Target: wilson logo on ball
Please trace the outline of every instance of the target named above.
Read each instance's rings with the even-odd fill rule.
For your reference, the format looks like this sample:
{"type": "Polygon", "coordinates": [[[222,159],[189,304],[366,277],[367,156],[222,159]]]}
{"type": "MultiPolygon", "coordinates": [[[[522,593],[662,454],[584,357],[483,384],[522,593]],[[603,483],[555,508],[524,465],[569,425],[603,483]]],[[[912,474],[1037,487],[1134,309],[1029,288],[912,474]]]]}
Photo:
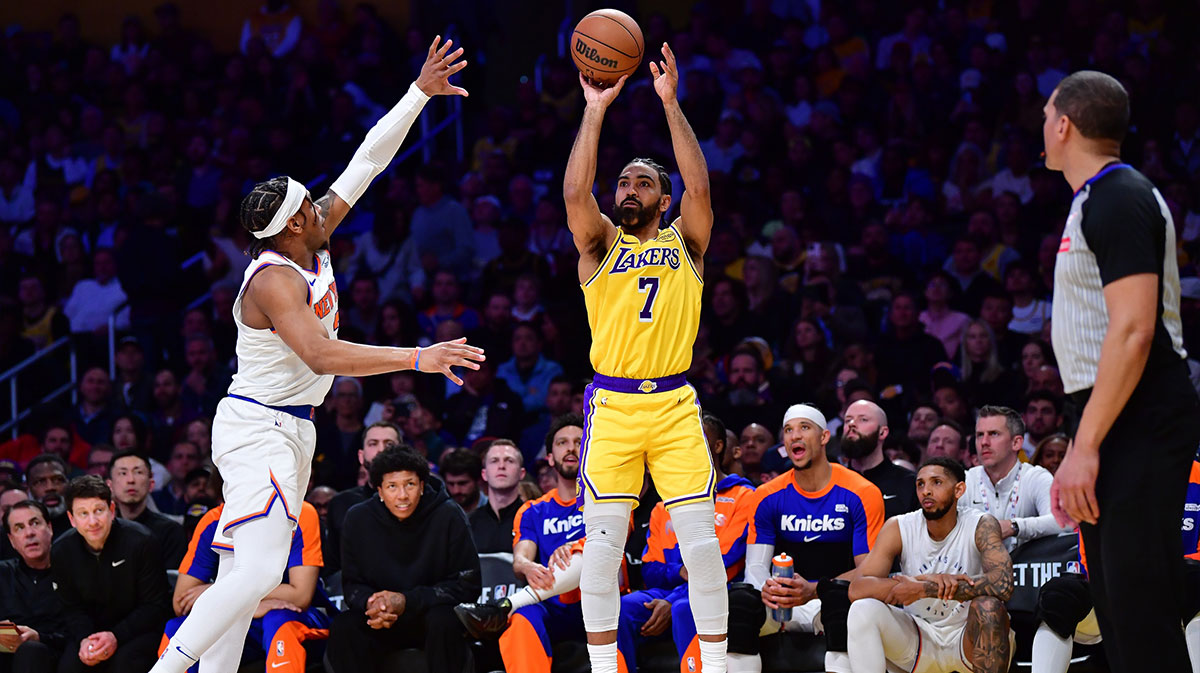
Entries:
{"type": "Polygon", "coordinates": [[[582,39],[576,38],[575,49],[578,54],[584,58],[599,65],[607,67],[616,67],[618,62],[614,59],[602,57],[596,49],[587,45],[582,39]]]}

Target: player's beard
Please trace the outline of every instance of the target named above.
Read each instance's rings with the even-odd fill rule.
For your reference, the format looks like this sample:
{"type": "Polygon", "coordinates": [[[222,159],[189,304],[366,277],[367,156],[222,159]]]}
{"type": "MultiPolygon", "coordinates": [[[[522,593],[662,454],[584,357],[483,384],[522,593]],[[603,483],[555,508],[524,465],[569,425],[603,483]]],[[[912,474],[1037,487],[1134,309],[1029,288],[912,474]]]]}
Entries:
{"type": "Polygon", "coordinates": [[[929,521],[935,521],[940,520],[950,512],[950,510],[956,506],[956,502],[952,501],[944,506],[931,511],[922,507],[921,511],[926,519],[929,521]]]}
{"type": "Polygon", "coordinates": [[[579,463],[577,462],[573,465],[569,467],[560,462],[555,464],[555,469],[562,478],[570,480],[574,480],[578,478],[579,470],[579,463]]]}
{"type": "Polygon", "coordinates": [[[859,435],[855,437],[843,436],[840,446],[842,452],[847,458],[854,459],[860,459],[868,455],[875,449],[878,444],[879,436],[879,429],[868,435],[859,435]]]}
{"type": "Polygon", "coordinates": [[[644,206],[634,199],[628,199],[621,203],[613,203],[613,218],[622,229],[630,233],[643,230],[649,226],[656,226],[659,214],[657,203],[644,206]],[[638,209],[628,209],[623,206],[627,203],[638,203],[638,209]]]}

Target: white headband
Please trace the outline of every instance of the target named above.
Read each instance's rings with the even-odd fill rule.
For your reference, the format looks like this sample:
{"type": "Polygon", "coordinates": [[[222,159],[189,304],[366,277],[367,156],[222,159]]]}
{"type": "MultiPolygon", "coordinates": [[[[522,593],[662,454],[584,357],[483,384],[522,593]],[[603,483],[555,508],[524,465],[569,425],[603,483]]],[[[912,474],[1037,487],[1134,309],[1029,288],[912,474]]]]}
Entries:
{"type": "Polygon", "coordinates": [[[810,421],[819,427],[823,431],[827,429],[826,421],[822,413],[816,408],[806,404],[796,404],[789,407],[784,416],[783,425],[786,426],[788,422],[798,419],[805,419],[810,421]]]}
{"type": "Polygon", "coordinates": [[[308,188],[288,176],[288,186],[286,195],[283,202],[280,206],[267,227],[260,231],[252,232],[256,238],[262,239],[274,236],[284,229],[288,219],[297,213],[308,194],[308,188]]]}

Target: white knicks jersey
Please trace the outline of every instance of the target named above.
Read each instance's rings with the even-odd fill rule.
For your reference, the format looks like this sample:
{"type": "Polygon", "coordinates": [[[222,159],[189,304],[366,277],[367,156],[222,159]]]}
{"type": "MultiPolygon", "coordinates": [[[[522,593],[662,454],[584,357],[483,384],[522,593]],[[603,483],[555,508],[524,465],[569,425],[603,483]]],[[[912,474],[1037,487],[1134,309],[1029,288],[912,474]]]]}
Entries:
{"type": "Polygon", "coordinates": [[[314,271],[304,269],[275,251],[265,251],[247,267],[241,288],[233,306],[233,315],[238,331],[236,347],[237,371],[233,376],[229,392],[270,406],[321,405],[332,384],[333,376],[315,374],[272,329],[255,329],[244,324],[241,316],[242,298],[249,283],[256,273],[267,266],[289,266],[302,276],[309,287],[308,303],[332,339],[337,339],[338,322],[338,294],[329,252],[322,249],[315,254],[314,271]]]}
{"type": "MultiPolygon", "coordinates": [[[[910,577],[926,574],[963,574],[973,577],[983,575],[982,558],[975,541],[976,528],[984,513],[979,510],[958,510],[958,520],[956,526],[944,540],[936,541],[929,536],[923,510],[917,510],[896,517],[902,538],[902,551],[900,559],[900,573],[910,577]]],[[[937,626],[957,626],[966,623],[970,602],[946,601],[935,598],[922,598],[902,608],[912,616],[937,626]]]]}

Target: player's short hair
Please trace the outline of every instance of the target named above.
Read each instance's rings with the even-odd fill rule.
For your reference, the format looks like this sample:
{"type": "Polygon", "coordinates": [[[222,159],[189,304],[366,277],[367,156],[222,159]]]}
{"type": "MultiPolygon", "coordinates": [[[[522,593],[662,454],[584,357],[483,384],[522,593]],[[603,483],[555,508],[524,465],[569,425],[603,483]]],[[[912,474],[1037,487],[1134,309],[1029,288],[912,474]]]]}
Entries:
{"type": "Polygon", "coordinates": [[[466,475],[478,481],[482,468],[482,460],[477,454],[467,448],[459,448],[445,453],[440,460],[439,471],[443,477],[450,475],[466,475]]]}
{"type": "Polygon", "coordinates": [[[140,460],[144,465],[148,473],[152,475],[152,467],[148,458],[134,450],[128,449],[124,449],[114,453],[110,459],[108,465],[109,474],[111,474],[116,462],[121,459],[131,457],[140,460]]]}
{"type": "Polygon", "coordinates": [[[1054,100],[1054,107],[1060,116],[1066,115],[1085,138],[1096,140],[1110,140],[1121,144],[1127,132],[1130,116],[1129,96],[1122,84],[1112,76],[1098,71],[1082,70],[1067,76],[1056,87],[1057,94],[1054,100]]]}
{"type": "Polygon", "coordinates": [[[396,424],[390,421],[379,420],[369,425],[363,430],[364,442],[366,434],[372,429],[377,428],[385,428],[393,430],[396,434],[398,441],[403,441],[405,436],[400,427],[396,424]]]}
{"type": "Polygon", "coordinates": [[[653,160],[648,158],[642,158],[638,157],[629,161],[627,165],[636,164],[643,164],[655,171],[657,175],[661,190],[662,195],[672,195],[672,182],[669,173],[664,167],[653,160]]]}
{"type": "MultiPolygon", "coordinates": [[[[277,211],[282,205],[288,191],[288,180],[286,176],[279,176],[256,184],[242,200],[239,213],[239,219],[243,227],[252,234],[267,228],[277,211]]],[[[256,259],[263,251],[270,250],[277,235],[262,239],[253,237],[246,251],[249,256],[256,259]]]]}
{"type": "Polygon", "coordinates": [[[522,453],[517,445],[513,440],[505,438],[500,438],[489,441],[487,446],[482,452],[480,458],[485,463],[491,450],[496,447],[509,447],[517,451],[518,455],[522,453]]]}
{"type": "Polygon", "coordinates": [[[73,511],[73,504],[76,499],[91,498],[96,498],[110,504],[112,503],[112,492],[101,477],[94,475],[84,475],[71,480],[65,489],[64,496],[68,511],[73,511]]]}
{"type": "Polygon", "coordinates": [[[6,533],[11,533],[9,526],[9,520],[11,513],[19,509],[36,509],[41,515],[44,522],[49,526],[50,518],[48,510],[44,504],[38,501],[30,499],[26,499],[12,505],[9,510],[4,513],[3,518],[3,527],[6,533]]]}
{"type": "Polygon", "coordinates": [[[1027,408],[1030,403],[1036,401],[1048,401],[1053,405],[1056,415],[1061,415],[1063,411],[1063,399],[1057,395],[1047,390],[1039,389],[1028,394],[1025,399],[1025,407],[1027,408]]]}
{"type": "Polygon", "coordinates": [[[977,413],[977,419],[992,417],[1004,417],[1006,427],[1012,436],[1023,436],[1026,431],[1025,424],[1021,415],[1013,409],[1005,406],[993,405],[985,405],[980,407],[977,413]]]}
{"type": "Polygon", "coordinates": [[[702,418],[702,423],[705,428],[711,429],[718,438],[724,439],[727,428],[723,421],[717,415],[710,413],[705,413],[702,418]]]}
{"type": "Polygon", "coordinates": [[[918,472],[926,466],[937,466],[941,467],[950,475],[954,477],[957,481],[962,482],[966,480],[966,471],[963,465],[959,461],[943,456],[938,456],[927,459],[921,463],[918,472]]]}
{"type": "Polygon", "coordinates": [[[428,482],[430,475],[429,466],[427,460],[405,444],[390,446],[378,454],[372,462],[369,469],[370,477],[370,483],[377,488],[387,474],[406,471],[415,473],[422,483],[428,482]]]}
{"type": "Polygon", "coordinates": [[[585,421],[583,415],[572,413],[566,413],[552,420],[544,440],[544,445],[547,456],[551,453],[555,434],[565,427],[574,426],[583,429],[585,421]]]}

